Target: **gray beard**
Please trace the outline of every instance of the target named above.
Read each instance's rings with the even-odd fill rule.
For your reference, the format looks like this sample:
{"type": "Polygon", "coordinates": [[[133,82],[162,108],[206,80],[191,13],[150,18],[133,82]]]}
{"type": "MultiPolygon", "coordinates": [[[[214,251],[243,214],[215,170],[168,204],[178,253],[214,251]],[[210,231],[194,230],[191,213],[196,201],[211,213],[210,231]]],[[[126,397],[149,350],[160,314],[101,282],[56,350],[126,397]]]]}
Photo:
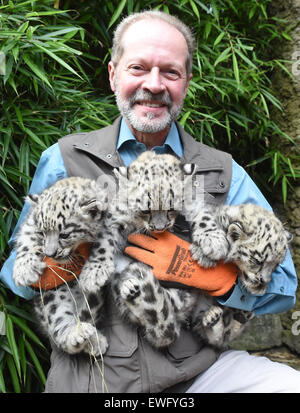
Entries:
{"type": "Polygon", "coordinates": [[[167,92],[163,92],[158,94],[153,94],[148,91],[137,90],[130,98],[129,100],[123,100],[120,96],[117,82],[115,82],[116,91],[115,92],[116,102],[121,114],[136,131],[147,133],[154,133],[162,131],[169,127],[174,120],[178,117],[182,109],[184,101],[178,106],[174,106],[171,98],[167,92]],[[146,113],[146,119],[144,120],[139,118],[135,115],[133,107],[136,101],[139,101],[144,100],[151,101],[152,103],[161,102],[167,105],[168,109],[168,112],[164,118],[159,120],[155,120],[155,115],[151,112],[146,113]],[[153,122],[149,121],[153,120],[153,122]]]}

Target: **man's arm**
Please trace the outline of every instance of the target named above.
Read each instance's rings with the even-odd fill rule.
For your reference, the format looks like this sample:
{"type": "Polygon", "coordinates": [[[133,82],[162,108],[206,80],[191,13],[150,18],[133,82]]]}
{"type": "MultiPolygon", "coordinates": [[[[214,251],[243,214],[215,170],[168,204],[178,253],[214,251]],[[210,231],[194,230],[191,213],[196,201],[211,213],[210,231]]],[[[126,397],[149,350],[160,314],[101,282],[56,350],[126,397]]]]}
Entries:
{"type": "MultiPolygon", "coordinates": [[[[67,176],[65,168],[58,144],[55,144],[42,153],[42,154],[35,173],[33,179],[29,192],[33,194],[39,194],[57,181],[67,176]]],[[[13,268],[16,255],[16,251],[13,249],[3,266],[0,273],[0,280],[16,294],[26,299],[31,299],[37,294],[29,287],[17,287],[12,278],[13,268]]],[[[29,210],[29,204],[25,203],[21,213],[20,217],[8,245],[12,246],[16,235],[29,210]]]]}

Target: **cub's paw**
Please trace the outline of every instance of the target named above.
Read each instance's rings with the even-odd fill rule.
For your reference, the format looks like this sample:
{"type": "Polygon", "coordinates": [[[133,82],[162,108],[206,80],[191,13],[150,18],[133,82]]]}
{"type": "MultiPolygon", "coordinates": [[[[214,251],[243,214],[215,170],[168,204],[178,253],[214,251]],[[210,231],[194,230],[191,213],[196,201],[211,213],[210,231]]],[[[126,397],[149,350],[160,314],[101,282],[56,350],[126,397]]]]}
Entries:
{"type": "Polygon", "coordinates": [[[203,317],[202,323],[205,328],[212,328],[218,323],[221,318],[223,314],[223,310],[220,307],[216,306],[212,306],[209,310],[206,311],[203,317]]]}
{"type": "Polygon", "coordinates": [[[140,285],[139,281],[137,279],[133,278],[128,278],[130,279],[125,279],[122,283],[120,287],[120,294],[123,299],[123,300],[128,301],[132,300],[136,298],[141,294],[140,285]]]}
{"type": "Polygon", "coordinates": [[[222,230],[217,230],[207,233],[193,234],[193,242],[190,249],[192,254],[193,258],[198,261],[201,266],[207,267],[211,267],[215,266],[220,259],[224,259],[227,255],[229,246],[225,234],[222,230]]]}
{"type": "Polygon", "coordinates": [[[105,285],[108,280],[110,276],[114,271],[114,266],[109,264],[104,266],[98,266],[88,265],[84,267],[80,275],[80,282],[82,287],[85,292],[90,293],[95,292],[105,285]]]}
{"type": "Polygon", "coordinates": [[[97,357],[104,355],[108,347],[108,343],[106,337],[97,330],[95,328],[95,334],[94,334],[89,338],[89,342],[87,346],[85,347],[83,351],[89,354],[91,354],[97,357]]]}
{"type": "Polygon", "coordinates": [[[190,245],[190,249],[192,256],[192,258],[196,261],[197,261],[200,266],[203,267],[207,268],[214,267],[217,265],[217,261],[212,259],[211,259],[203,254],[201,247],[200,248],[198,244],[193,243],[190,245]]]}
{"type": "Polygon", "coordinates": [[[106,352],[108,345],[106,338],[100,333],[98,331],[94,326],[89,323],[84,322],[80,322],[71,328],[66,337],[63,349],[70,354],[74,354],[78,353],[82,351],[93,354],[97,356],[106,352]]]}
{"type": "Polygon", "coordinates": [[[202,322],[204,329],[204,334],[208,343],[213,346],[217,348],[223,348],[225,344],[225,329],[223,319],[223,311],[219,306],[214,306],[205,312],[202,322]]]}
{"type": "Polygon", "coordinates": [[[16,259],[13,272],[13,280],[17,286],[28,286],[32,284],[37,282],[42,274],[46,266],[45,262],[41,261],[36,258],[30,260],[16,259]]]}

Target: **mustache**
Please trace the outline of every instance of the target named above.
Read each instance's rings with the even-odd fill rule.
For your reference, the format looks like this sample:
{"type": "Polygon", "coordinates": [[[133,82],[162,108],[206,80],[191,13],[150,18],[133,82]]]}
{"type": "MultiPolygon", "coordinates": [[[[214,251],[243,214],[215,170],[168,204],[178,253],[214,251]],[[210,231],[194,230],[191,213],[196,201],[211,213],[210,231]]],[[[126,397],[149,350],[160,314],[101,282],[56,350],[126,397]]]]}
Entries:
{"type": "Polygon", "coordinates": [[[149,91],[144,91],[140,89],[139,89],[130,97],[129,102],[131,108],[136,102],[144,100],[148,101],[152,103],[156,103],[157,102],[162,103],[171,108],[173,103],[172,99],[169,94],[169,93],[165,91],[160,93],[154,94],[149,91]]]}

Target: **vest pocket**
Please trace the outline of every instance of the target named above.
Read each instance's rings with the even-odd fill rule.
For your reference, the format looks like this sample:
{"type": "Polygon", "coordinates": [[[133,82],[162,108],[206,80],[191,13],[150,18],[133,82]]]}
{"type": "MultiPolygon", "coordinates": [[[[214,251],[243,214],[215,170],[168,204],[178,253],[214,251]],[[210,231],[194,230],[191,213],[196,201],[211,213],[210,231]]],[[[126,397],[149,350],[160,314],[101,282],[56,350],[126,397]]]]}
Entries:
{"type": "Polygon", "coordinates": [[[184,330],[176,341],[169,346],[167,350],[167,354],[169,359],[181,360],[194,355],[198,353],[202,349],[203,345],[199,340],[195,339],[193,335],[188,331],[184,330]]]}
{"type": "Polygon", "coordinates": [[[137,329],[125,323],[123,324],[113,324],[105,333],[108,340],[109,345],[107,350],[104,356],[121,357],[131,357],[136,350],[138,345],[138,338],[137,333],[137,329]]]}
{"type": "Polygon", "coordinates": [[[138,392],[142,392],[142,382],[140,361],[138,349],[138,338],[137,329],[123,322],[113,322],[102,330],[108,341],[109,346],[102,359],[98,358],[96,363],[91,366],[90,378],[90,392],[128,393],[138,392]]]}

